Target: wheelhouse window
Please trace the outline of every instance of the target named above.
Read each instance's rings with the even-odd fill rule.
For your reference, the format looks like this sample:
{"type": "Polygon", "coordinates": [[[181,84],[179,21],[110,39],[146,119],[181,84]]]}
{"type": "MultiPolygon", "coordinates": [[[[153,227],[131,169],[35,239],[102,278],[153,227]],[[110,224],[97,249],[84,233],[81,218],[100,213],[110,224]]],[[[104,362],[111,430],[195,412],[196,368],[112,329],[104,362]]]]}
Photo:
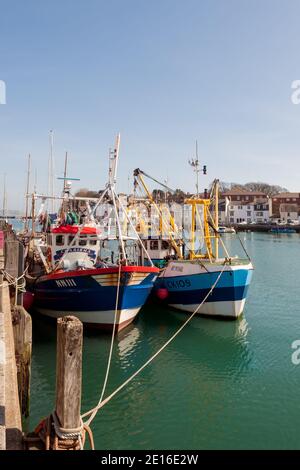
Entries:
{"type": "Polygon", "coordinates": [[[162,244],[161,245],[162,249],[166,249],[165,250],[169,248],[169,244],[168,241],[164,240],[162,240],[162,244]]]}
{"type": "Polygon", "coordinates": [[[59,246],[63,246],[64,244],[64,240],[65,242],[64,237],[65,239],[64,235],[56,235],[56,245],[59,246]]]}
{"type": "Polygon", "coordinates": [[[86,246],[87,244],[87,237],[83,235],[82,235],[79,240],[79,246],[86,246]]]}
{"type": "Polygon", "coordinates": [[[98,238],[94,237],[89,239],[89,243],[91,246],[95,246],[97,243],[97,239],[98,238]]]}
{"type": "Polygon", "coordinates": [[[69,234],[68,241],[69,246],[73,241],[75,237],[76,236],[70,235],[69,234]]]}
{"type": "Polygon", "coordinates": [[[158,240],[154,240],[153,242],[153,239],[150,243],[150,250],[158,250],[158,240]]]}

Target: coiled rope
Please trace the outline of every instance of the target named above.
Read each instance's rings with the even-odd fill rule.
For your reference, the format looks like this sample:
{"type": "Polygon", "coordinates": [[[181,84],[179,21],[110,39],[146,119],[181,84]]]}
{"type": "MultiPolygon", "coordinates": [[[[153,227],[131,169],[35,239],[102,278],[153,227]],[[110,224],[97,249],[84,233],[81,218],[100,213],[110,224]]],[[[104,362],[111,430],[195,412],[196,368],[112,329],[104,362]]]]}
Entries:
{"type": "MultiPolygon", "coordinates": [[[[159,350],[155,353],[135,372],[125,381],[107,397],[103,401],[104,392],[105,388],[103,387],[100,399],[96,407],[93,408],[81,416],[83,418],[87,416],[91,416],[84,424],[90,425],[92,421],[95,417],[98,411],[102,408],[116,395],[138,375],[171,343],[188,324],[197,313],[206,301],[213,291],[217,285],[225,269],[228,260],[225,260],[223,267],[214,283],[209,291],[201,302],[194,311],[183,324],[163,345],[159,350]]],[[[105,387],[107,381],[108,373],[111,363],[111,358],[114,336],[113,334],[112,339],[110,353],[107,369],[106,376],[105,387]]],[[[118,297],[118,290],[117,295],[118,297]]],[[[115,322],[114,325],[115,328],[115,322]]]]}

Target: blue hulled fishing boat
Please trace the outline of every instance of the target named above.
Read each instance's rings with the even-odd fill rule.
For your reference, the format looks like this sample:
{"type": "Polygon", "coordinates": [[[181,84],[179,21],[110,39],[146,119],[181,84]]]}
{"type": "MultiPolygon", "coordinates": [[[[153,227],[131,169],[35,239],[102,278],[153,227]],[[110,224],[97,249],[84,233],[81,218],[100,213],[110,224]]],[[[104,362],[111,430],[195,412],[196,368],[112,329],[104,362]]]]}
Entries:
{"type": "Polygon", "coordinates": [[[189,243],[185,243],[185,250],[188,254],[176,260],[170,260],[165,268],[161,272],[156,282],[154,291],[159,300],[172,307],[187,312],[193,312],[197,309],[197,313],[213,316],[236,318],[240,316],[244,309],[246,299],[253,272],[253,266],[249,257],[243,258],[230,256],[220,236],[218,228],[218,181],[216,180],[211,191],[210,198],[200,199],[195,198],[186,200],[185,204],[190,210],[191,219],[189,243]],[[223,256],[219,256],[219,243],[222,243],[223,256]]]}
{"type": "Polygon", "coordinates": [[[119,149],[119,135],[114,150],[110,152],[109,181],[99,199],[93,201],[89,198],[71,197],[68,185],[64,185],[63,200],[58,219],[38,238],[33,239],[32,259],[39,263],[42,269],[38,274],[32,270],[29,283],[34,294],[34,308],[43,315],[56,318],[66,315],[75,315],[85,324],[110,329],[115,325],[116,330],[120,330],[133,321],[150,294],[159,271],[153,264],[133,225],[134,237],[124,236],[121,225],[121,215],[123,225],[126,218],[129,225],[132,224],[115,190],[117,165],[119,149]],[[112,215],[116,223],[115,236],[107,234],[102,224],[95,216],[95,211],[104,200],[112,202],[112,215]],[[71,208],[79,202],[86,204],[85,221],[81,224],[73,217],[74,223],[70,225],[71,208]],[[117,244],[110,258],[102,258],[102,251],[104,241],[109,239],[117,244]],[[150,261],[148,267],[141,264],[142,256],[150,261]],[[137,254],[133,258],[132,253],[137,254]]]}

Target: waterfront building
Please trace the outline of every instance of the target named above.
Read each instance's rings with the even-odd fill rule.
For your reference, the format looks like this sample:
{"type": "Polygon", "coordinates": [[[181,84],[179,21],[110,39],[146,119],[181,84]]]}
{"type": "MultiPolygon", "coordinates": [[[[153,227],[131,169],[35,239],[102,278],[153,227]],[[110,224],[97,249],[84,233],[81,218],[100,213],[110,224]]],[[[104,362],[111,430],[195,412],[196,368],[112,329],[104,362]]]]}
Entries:
{"type": "Polygon", "coordinates": [[[277,219],[282,221],[293,220],[298,220],[300,211],[300,193],[296,192],[283,192],[285,193],[280,193],[271,197],[271,210],[273,219],[277,219]]]}
{"type": "Polygon", "coordinates": [[[248,191],[241,189],[235,189],[222,194],[222,198],[224,201],[224,206],[223,223],[231,224],[242,223],[265,223],[269,221],[270,215],[270,210],[269,197],[262,192],[256,191],[248,191]]]}

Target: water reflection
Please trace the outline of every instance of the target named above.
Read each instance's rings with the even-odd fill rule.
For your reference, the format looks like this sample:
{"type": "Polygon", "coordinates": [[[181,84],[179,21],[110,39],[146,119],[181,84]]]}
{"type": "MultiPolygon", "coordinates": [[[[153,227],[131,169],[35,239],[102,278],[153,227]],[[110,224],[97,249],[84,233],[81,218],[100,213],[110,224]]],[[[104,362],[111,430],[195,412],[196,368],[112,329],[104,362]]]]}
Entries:
{"type": "Polygon", "coordinates": [[[139,340],[141,335],[139,329],[134,325],[130,325],[129,327],[119,333],[117,339],[117,349],[119,357],[121,360],[125,360],[129,354],[130,355],[133,352],[139,340]]]}

